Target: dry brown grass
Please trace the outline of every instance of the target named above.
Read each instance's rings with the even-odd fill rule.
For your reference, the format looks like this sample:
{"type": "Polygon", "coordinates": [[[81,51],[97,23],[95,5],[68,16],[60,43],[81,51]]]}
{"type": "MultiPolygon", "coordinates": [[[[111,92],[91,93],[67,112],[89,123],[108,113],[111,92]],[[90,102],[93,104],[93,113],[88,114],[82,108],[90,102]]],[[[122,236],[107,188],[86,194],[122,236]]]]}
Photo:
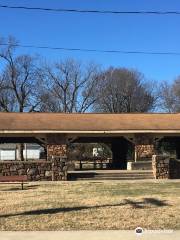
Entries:
{"type": "Polygon", "coordinates": [[[153,181],[120,182],[116,181],[106,181],[102,182],[76,182],[40,183],[40,182],[28,184],[23,191],[19,190],[19,185],[15,186],[11,185],[0,185],[0,230],[82,230],[113,229],[134,229],[138,226],[148,229],[180,229],[180,182],[162,181],[159,182],[153,181]]]}

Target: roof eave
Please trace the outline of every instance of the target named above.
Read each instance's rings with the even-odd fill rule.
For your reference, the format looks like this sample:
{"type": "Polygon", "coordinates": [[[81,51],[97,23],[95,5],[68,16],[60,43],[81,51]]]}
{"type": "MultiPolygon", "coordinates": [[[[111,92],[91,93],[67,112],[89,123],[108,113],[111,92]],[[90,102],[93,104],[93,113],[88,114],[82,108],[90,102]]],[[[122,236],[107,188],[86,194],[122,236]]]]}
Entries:
{"type": "Polygon", "coordinates": [[[167,133],[171,134],[180,133],[180,129],[176,130],[150,130],[146,129],[148,130],[82,130],[84,131],[78,130],[0,130],[0,134],[49,134],[47,133],[54,134],[58,134],[56,133],[63,134],[69,134],[67,133],[76,134],[121,134],[138,133],[167,133]]]}

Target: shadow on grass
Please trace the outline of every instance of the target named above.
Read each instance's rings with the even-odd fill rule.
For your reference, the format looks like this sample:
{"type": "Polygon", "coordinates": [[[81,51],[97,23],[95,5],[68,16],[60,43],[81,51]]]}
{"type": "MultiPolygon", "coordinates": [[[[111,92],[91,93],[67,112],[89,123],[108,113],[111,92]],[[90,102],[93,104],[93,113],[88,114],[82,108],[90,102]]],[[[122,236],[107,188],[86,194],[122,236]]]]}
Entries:
{"type": "Polygon", "coordinates": [[[90,209],[96,209],[108,207],[115,207],[129,205],[134,208],[139,209],[149,208],[153,206],[156,207],[170,206],[165,200],[161,200],[153,198],[144,198],[143,201],[135,201],[128,199],[124,199],[122,203],[116,204],[109,204],[93,206],[83,206],[60,208],[43,209],[27,211],[19,213],[12,214],[8,214],[0,215],[0,218],[7,217],[19,216],[34,215],[54,214],[55,214],[68,212],[86,210],[90,209]]]}
{"type": "Polygon", "coordinates": [[[41,185],[26,185],[24,182],[24,189],[22,190],[21,187],[20,183],[19,186],[15,186],[7,189],[4,189],[0,190],[2,192],[12,191],[23,191],[32,189],[36,189],[41,185]]]}
{"type": "Polygon", "coordinates": [[[155,198],[144,198],[144,200],[146,204],[150,204],[158,207],[169,206],[171,205],[167,204],[165,200],[159,200],[155,198]]]}

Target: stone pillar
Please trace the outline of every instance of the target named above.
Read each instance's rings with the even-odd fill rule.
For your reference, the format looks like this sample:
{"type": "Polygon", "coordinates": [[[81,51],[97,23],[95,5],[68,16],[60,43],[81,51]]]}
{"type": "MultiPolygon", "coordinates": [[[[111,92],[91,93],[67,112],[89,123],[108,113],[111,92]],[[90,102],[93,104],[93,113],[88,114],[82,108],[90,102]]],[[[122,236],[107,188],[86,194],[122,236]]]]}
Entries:
{"type": "Polygon", "coordinates": [[[69,145],[68,136],[65,134],[60,134],[56,133],[58,134],[48,134],[46,135],[47,147],[47,159],[51,161],[52,165],[52,179],[53,181],[62,180],[67,180],[67,173],[68,171],[73,169],[74,168],[73,164],[68,158],[68,143],[69,145]]]}
{"type": "Polygon", "coordinates": [[[170,159],[169,164],[169,178],[174,179],[180,179],[180,161],[176,159],[170,159]]]}
{"type": "Polygon", "coordinates": [[[155,153],[155,150],[154,139],[152,135],[148,134],[136,134],[134,139],[135,145],[135,161],[139,161],[147,159],[152,159],[152,155],[156,154],[155,153]]]}
{"type": "Polygon", "coordinates": [[[66,156],[67,154],[67,136],[64,134],[47,134],[46,138],[47,144],[47,159],[50,160],[51,160],[52,156],[57,157],[66,156]]]}
{"type": "Polygon", "coordinates": [[[152,158],[152,164],[153,174],[156,180],[157,179],[168,179],[169,177],[169,166],[170,158],[167,156],[157,155],[153,155],[152,158]]]}
{"type": "Polygon", "coordinates": [[[52,181],[65,180],[67,180],[67,174],[65,164],[66,166],[67,158],[67,145],[65,144],[48,144],[47,147],[47,159],[51,161],[52,167],[52,181]]]}
{"type": "Polygon", "coordinates": [[[52,181],[67,180],[68,175],[67,175],[69,170],[74,170],[75,166],[73,162],[68,159],[67,145],[65,144],[58,144],[60,145],[54,144],[48,144],[47,147],[47,152],[48,160],[50,160],[52,164],[52,181]]]}
{"type": "Polygon", "coordinates": [[[51,161],[52,161],[52,181],[67,180],[67,173],[69,166],[69,162],[68,162],[66,157],[53,157],[51,161]]]}
{"type": "Polygon", "coordinates": [[[67,145],[65,144],[58,145],[56,144],[48,144],[47,147],[47,159],[50,160],[53,158],[51,157],[66,157],[67,155],[67,145]]]}
{"type": "Polygon", "coordinates": [[[128,144],[127,140],[122,137],[123,138],[117,138],[112,140],[111,148],[112,152],[112,153],[113,162],[112,160],[113,168],[122,169],[127,169],[127,158],[128,144]]]}
{"type": "Polygon", "coordinates": [[[151,159],[153,154],[155,153],[155,149],[153,144],[136,144],[135,147],[135,161],[140,161],[146,159],[151,159]]]}

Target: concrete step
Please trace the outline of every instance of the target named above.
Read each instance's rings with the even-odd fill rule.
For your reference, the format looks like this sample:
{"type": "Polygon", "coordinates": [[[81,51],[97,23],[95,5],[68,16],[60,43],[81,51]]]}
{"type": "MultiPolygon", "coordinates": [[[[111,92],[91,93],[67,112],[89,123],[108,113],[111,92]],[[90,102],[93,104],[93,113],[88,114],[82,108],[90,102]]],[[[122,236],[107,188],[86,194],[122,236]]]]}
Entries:
{"type": "Polygon", "coordinates": [[[130,175],[131,174],[125,175],[80,175],[72,174],[69,176],[72,176],[78,178],[96,178],[94,177],[99,178],[113,177],[115,178],[122,177],[120,178],[127,177],[140,177],[142,178],[154,176],[151,174],[142,175],[138,174],[140,175],[136,174],[130,175]]]}
{"type": "Polygon", "coordinates": [[[85,180],[90,181],[97,181],[112,180],[148,180],[155,179],[153,177],[143,178],[134,178],[128,177],[130,178],[79,178],[69,180],[71,181],[81,181],[85,180]]]}
{"type": "Polygon", "coordinates": [[[129,174],[136,173],[152,173],[152,170],[77,170],[73,171],[68,171],[68,173],[74,173],[78,174],[76,173],[86,174],[84,173],[89,174],[91,173],[96,174],[112,174],[110,173],[117,174],[122,174],[131,173],[129,174]]]}
{"type": "Polygon", "coordinates": [[[72,172],[68,174],[68,180],[124,180],[122,179],[126,180],[145,179],[154,179],[152,171],[129,171],[109,172],[109,174],[106,170],[105,172],[101,171],[102,172],[72,172]]]}
{"type": "Polygon", "coordinates": [[[150,161],[145,161],[129,162],[127,164],[127,169],[130,170],[151,170],[152,172],[152,160],[150,161]]]}
{"type": "Polygon", "coordinates": [[[88,179],[86,178],[92,179],[90,178],[97,179],[107,179],[114,178],[115,180],[115,178],[119,179],[134,178],[142,179],[153,178],[153,175],[150,175],[146,176],[97,176],[89,178],[89,177],[78,177],[77,175],[77,179],[78,178],[88,179]]]}

